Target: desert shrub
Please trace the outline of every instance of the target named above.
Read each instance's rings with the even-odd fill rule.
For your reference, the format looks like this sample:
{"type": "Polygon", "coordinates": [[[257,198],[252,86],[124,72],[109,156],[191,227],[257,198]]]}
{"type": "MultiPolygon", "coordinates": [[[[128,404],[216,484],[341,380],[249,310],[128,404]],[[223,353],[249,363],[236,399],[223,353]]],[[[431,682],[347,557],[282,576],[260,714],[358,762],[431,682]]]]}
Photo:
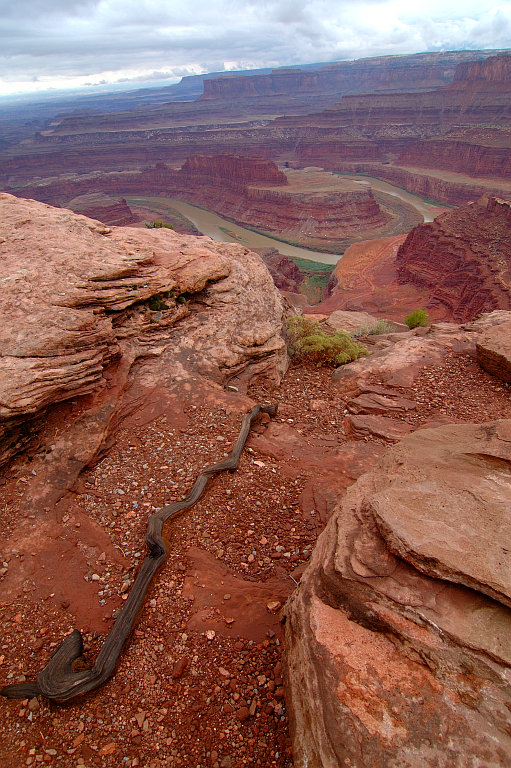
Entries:
{"type": "Polygon", "coordinates": [[[392,333],[396,331],[396,326],[391,322],[384,319],[378,319],[376,326],[363,326],[356,331],[351,334],[355,338],[362,336],[369,335],[378,335],[388,333],[392,333]]]}
{"type": "Polygon", "coordinates": [[[150,298],[148,305],[151,311],[161,311],[169,309],[169,306],[166,304],[161,295],[158,294],[150,298]]]}
{"type": "Polygon", "coordinates": [[[317,322],[298,316],[293,316],[287,322],[290,354],[294,359],[313,364],[317,366],[328,365],[338,366],[352,361],[369,354],[368,350],[364,346],[357,342],[347,333],[343,331],[334,332],[331,336],[322,330],[317,322]]]}
{"type": "Polygon", "coordinates": [[[411,329],[413,329],[420,326],[425,327],[429,324],[429,316],[427,310],[424,308],[418,308],[412,312],[405,318],[405,322],[407,326],[411,329]]]}
{"type": "Polygon", "coordinates": [[[173,225],[166,223],[165,223],[160,220],[155,221],[151,223],[147,222],[145,224],[146,228],[167,228],[173,230],[175,230],[174,229],[173,225]]]}

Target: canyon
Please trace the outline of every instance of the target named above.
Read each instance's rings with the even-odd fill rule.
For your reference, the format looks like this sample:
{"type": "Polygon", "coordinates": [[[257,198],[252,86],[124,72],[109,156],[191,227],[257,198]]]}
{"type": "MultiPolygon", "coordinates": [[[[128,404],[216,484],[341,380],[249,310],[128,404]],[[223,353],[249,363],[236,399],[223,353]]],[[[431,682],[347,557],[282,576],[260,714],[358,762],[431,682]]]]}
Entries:
{"type": "Polygon", "coordinates": [[[511,384],[511,54],[475,51],[380,58],[291,70],[201,78],[169,93],[169,104],[134,100],[131,109],[45,117],[34,136],[11,128],[0,153],[0,234],[2,329],[0,336],[0,486],[1,684],[31,684],[73,627],[85,640],[83,664],[90,666],[119,617],[145,554],[147,516],[185,496],[203,467],[226,459],[236,442],[241,418],[257,404],[274,405],[255,422],[235,473],[220,475],[177,525],[168,526],[169,558],[156,578],[114,675],[94,694],[64,709],[39,697],[18,701],[1,700],[0,766],[31,764],[125,766],[243,768],[256,764],[286,768],[506,766],[511,759],[509,520],[510,496],[511,384]],[[284,255],[275,247],[248,248],[237,225],[310,248],[318,262],[284,255]],[[223,216],[221,243],[204,236],[186,218],[186,202],[223,216]],[[343,340],[358,350],[345,365],[319,366],[313,349],[343,340]],[[422,196],[433,221],[407,201],[369,186],[368,175],[422,196]],[[314,352],[293,342],[287,320],[297,314],[314,352]],[[409,329],[404,317],[420,306],[429,312],[428,326],[409,329]],[[199,98],[175,102],[178,93],[199,98]]]}
{"type": "Polygon", "coordinates": [[[467,52],[452,54],[425,54],[341,63],[304,72],[286,71],[269,75],[219,77],[204,80],[206,90],[198,100],[99,115],[84,115],[48,121],[45,129],[0,153],[0,172],[5,187],[15,188],[38,175],[47,178],[65,173],[80,173],[143,170],[160,162],[181,166],[189,155],[237,154],[264,157],[281,165],[287,162],[299,167],[318,166],[328,170],[367,173],[390,181],[443,203],[459,206],[485,193],[503,197],[509,192],[509,57],[504,53],[467,52]],[[331,101],[327,109],[314,113],[314,104],[289,107],[289,116],[279,116],[279,111],[287,112],[286,93],[305,100],[317,94],[331,101]],[[273,111],[258,102],[260,91],[275,100],[273,111]],[[447,174],[446,179],[428,174],[428,170],[447,174]],[[462,174],[465,178],[449,178],[450,174],[462,174]]]}
{"type": "Polygon", "coordinates": [[[430,222],[419,224],[407,235],[375,239],[351,245],[331,274],[327,299],[302,310],[312,317],[323,318],[338,310],[361,311],[400,322],[417,306],[426,307],[432,320],[464,323],[484,312],[500,309],[511,310],[511,253],[509,239],[511,225],[510,202],[496,198],[481,198],[478,202],[443,213],[430,222]]]}
{"type": "MultiPolygon", "coordinates": [[[[401,329],[366,338],[368,355],[338,368],[322,369],[289,359],[284,325],[291,312],[259,257],[240,245],[219,243],[158,228],[108,227],[83,215],[3,193],[0,198],[4,276],[1,291],[3,314],[1,448],[2,535],[0,539],[4,653],[0,673],[3,684],[31,682],[72,627],[81,629],[89,662],[115,623],[140,562],[148,513],[182,497],[202,464],[223,459],[236,440],[240,418],[256,403],[278,402],[277,415],[266,415],[254,428],[236,474],[219,478],[194,509],[165,534],[172,539],[171,556],[157,579],[114,676],[100,690],[66,708],[36,697],[23,703],[2,698],[2,764],[43,754],[69,768],[82,760],[114,766],[121,752],[133,766],[143,761],[195,764],[209,751],[231,766],[273,761],[279,766],[370,765],[377,759],[390,768],[416,750],[422,766],[450,766],[452,743],[461,762],[480,755],[492,766],[506,765],[509,755],[509,577],[501,563],[507,547],[511,352],[511,312],[500,309],[463,325],[441,322],[413,331],[401,329]],[[457,546],[441,533],[448,524],[457,546]]],[[[462,211],[459,225],[494,232],[508,222],[509,205],[492,199],[462,211]]],[[[423,227],[439,239],[457,234],[449,212],[423,227]]],[[[263,167],[284,190],[285,179],[263,167]]],[[[404,249],[401,261],[418,266],[404,249]]]]}
{"type": "MultiPolygon", "coordinates": [[[[86,190],[96,193],[111,194],[142,193],[182,199],[215,212],[235,222],[312,249],[341,253],[351,242],[380,234],[408,231],[422,219],[411,205],[390,196],[377,193],[378,201],[368,187],[317,168],[279,170],[275,164],[262,158],[225,154],[211,156],[191,155],[178,171],[158,162],[155,168],[146,171],[87,175],[44,180],[24,186],[14,192],[18,195],[73,209],[72,201],[88,196],[86,190]]],[[[97,216],[89,206],[88,213],[101,219],[102,211],[99,206],[97,216]]]]}

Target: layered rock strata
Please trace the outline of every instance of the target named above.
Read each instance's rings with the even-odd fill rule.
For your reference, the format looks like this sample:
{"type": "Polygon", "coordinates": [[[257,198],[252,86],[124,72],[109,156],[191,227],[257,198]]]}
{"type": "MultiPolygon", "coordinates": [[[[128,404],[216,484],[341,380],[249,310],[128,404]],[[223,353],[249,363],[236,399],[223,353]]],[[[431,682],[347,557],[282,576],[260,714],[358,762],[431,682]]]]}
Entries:
{"type": "Polygon", "coordinates": [[[1,367],[0,456],[4,461],[30,439],[30,425],[50,405],[84,394],[106,392],[111,376],[105,378],[107,366],[112,365],[125,383],[135,359],[172,351],[168,364],[177,370],[194,372],[220,384],[229,378],[248,379],[255,374],[278,381],[286,366],[286,350],[282,334],[283,302],[260,258],[245,248],[177,234],[167,230],[111,229],[96,221],[32,201],[21,200],[6,194],[0,195],[1,227],[0,255],[4,272],[0,296],[3,320],[0,336],[1,367]]]}
{"type": "Polygon", "coordinates": [[[511,420],[477,425],[453,425],[419,431],[406,437],[344,495],[317,544],[311,563],[286,607],[285,662],[289,690],[288,703],[293,731],[295,764],[300,768],[333,768],[339,766],[397,766],[448,768],[453,765],[479,764],[495,768],[511,761],[511,688],[508,671],[511,664],[511,587],[508,564],[511,439],[511,420]]]}
{"type": "Polygon", "coordinates": [[[280,171],[274,163],[263,158],[223,154],[215,156],[192,155],[178,171],[162,163],[144,171],[115,174],[97,174],[67,179],[50,179],[16,189],[16,194],[64,206],[69,198],[88,189],[105,193],[145,193],[177,197],[209,209],[236,222],[325,250],[343,249],[351,240],[374,236],[374,231],[385,233],[392,227],[402,231],[403,221],[417,222],[416,212],[409,206],[398,214],[379,205],[370,189],[317,169],[280,171]]]}
{"type": "Polygon", "coordinates": [[[125,199],[121,197],[116,198],[100,193],[90,193],[88,194],[79,196],[69,201],[67,207],[75,213],[84,215],[90,218],[98,220],[109,226],[125,226],[134,222],[137,220],[130,209],[125,199]]]}
{"type": "Polygon", "coordinates": [[[396,259],[400,283],[411,283],[428,290],[429,301],[445,305],[456,321],[466,322],[479,313],[499,309],[511,309],[511,252],[509,246],[511,230],[511,204],[507,201],[491,198],[438,216],[433,222],[417,226],[408,236],[398,251],[396,259]]]}

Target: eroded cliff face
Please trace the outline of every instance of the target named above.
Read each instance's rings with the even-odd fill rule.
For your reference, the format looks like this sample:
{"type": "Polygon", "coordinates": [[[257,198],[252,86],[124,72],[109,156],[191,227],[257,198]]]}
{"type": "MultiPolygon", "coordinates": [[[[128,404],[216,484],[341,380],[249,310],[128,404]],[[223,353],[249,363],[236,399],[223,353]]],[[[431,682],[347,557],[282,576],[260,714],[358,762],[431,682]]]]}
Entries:
{"type": "Polygon", "coordinates": [[[99,220],[107,225],[118,226],[123,226],[131,224],[137,220],[127,204],[125,199],[121,197],[115,198],[111,196],[100,193],[88,193],[90,194],[81,195],[69,201],[66,207],[78,214],[81,214],[94,219],[99,220]]]}
{"type": "Polygon", "coordinates": [[[260,157],[237,156],[230,154],[222,154],[213,156],[195,155],[188,157],[181,169],[179,175],[182,183],[197,187],[204,183],[244,191],[246,187],[252,184],[259,184],[275,186],[284,186],[289,183],[284,172],[278,170],[277,166],[272,162],[260,157]]]}
{"type": "Polygon", "coordinates": [[[424,53],[407,56],[393,56],[369,58],[346,62],[338,62],[309,71],[299,69],[275,70],[270,74],[262,74],[248,77],[240,76],[221,76],[204,80],[204,94],[200,97],[199,102],[216,100],[231,101],[240,99],[275,96],[292,96],[301,95],[304,101],[307,95],[323,94],[332,96],[353,93],[394,90],[418,91],[448,85],[455,77],[457,64],[489,55],[479,51],[461,51],[444,53],[424,53]]]}
{"type": "Polygon", "coordinates": [[[511,224],[511,203],[492,197],[438,216],[432,223],[422,224],[413,229],[398,250],[396,260],[400,284],[412,283],[428,290],[430,302],[438,303],[445,306],[456,320],[461,322],[469,320],[479,313],[499,309],[511,309],[511,250],[510,246],[511,224]]]}
{"type": "Polygon", "coordinates": [[[166,378],[202,378],[215,388],[234,378],[242,388],[254,376],[278,382],[288,363],[282,331],[284,304],[261,258],[241,246],[215,243],[208,238],[189,237],[167,230],[109,229],[99,222],[42,204],[0,195],[1,227],[0,255],[4,276],[1,284],[2,328],[0,335],[1,368],[0,457],[3,461],[27,444],[48,406],[88,393],[96,400],[97,414],[81,448],[75,448],[75,461],[99,451],[108,433],[134,363],[139,358],[160,357],[166,378]]]}
{"type": "Polygon", "coordinates": [[[417,220],[414,209],[396,214],[381,207],[369,189],[316,169],[309,173],[290,170],[288,176],[271,161],[258,157],[239,156],[225,153],[212,156],[195,155],[188,157],[181,169],[175,170],[160,162],[153,168],[138,172],[95,174],[63,179],[49,179],[19,188],[17,194],[66,207],[68,199],[89,188],[106,193],[138,194],[143,193],[177,197],[207,208],[236,222],[263,230],[271,234],[324,250],[342,251],[352,238],[359,239],[374,236],[375,231],[383,233],[394,226],[403,231],[401,219],[406,219],[406,232],[417,220]]]}

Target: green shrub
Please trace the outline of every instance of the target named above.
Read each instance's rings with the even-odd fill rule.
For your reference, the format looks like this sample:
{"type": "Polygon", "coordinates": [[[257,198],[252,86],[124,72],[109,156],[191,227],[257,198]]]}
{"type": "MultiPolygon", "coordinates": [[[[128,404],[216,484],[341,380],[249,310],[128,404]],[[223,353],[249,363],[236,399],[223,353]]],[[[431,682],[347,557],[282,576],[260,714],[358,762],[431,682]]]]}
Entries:
{"type": "Polygon", "coordinates": [[[157,220],[151,223],[146,222],[145,224],[146,228],[167,228],[173,230],[175,230],[174,229],[173,225],[166,223],[165,223],[160,220],[157,220]]]}
{"type": "Polygon", "coordinates": [[[424,308],[419,308],[411,312],[405,319],[405,323],[411,330],[419,326],[424,327],[428,326],[429,322],[429,316],[427,310],[424,308]]]}
{"type": "Polygon", "coordinates": [[[317,322],[298,316],[293,316],[287,322],[290,354],[295,359],[313,364],[317,366],[328,365],[338,366],[352,361],[369,354],[368,350],[362,345],[357,342],[347,333],[342,330],[329,335],[322,330],[317,322]]]}
{"type": "Polygon", "coordinates": [[[163,301],[162,296],[158,294],[150,298],[149,303],[149,309],[152,311],[161,311],[169,309],[169,306],[163,301]]]}

